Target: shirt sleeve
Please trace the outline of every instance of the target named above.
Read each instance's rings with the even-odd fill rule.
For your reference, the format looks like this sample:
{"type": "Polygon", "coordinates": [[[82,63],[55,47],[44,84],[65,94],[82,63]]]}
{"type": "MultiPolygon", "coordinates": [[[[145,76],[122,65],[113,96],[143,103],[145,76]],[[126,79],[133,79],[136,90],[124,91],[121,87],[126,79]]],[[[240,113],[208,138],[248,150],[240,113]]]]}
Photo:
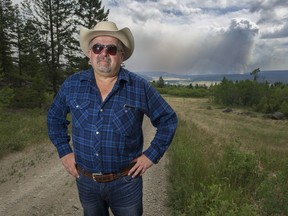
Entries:
{"type": "Polygon", "coordinates": [[[51,105],[47,115],[47,120],[48,134],[50,139],[55,146],[58,152],[58,154],[60,158],[72,152],[72,149],[69,143],[70,141],[70,137],[68,134],[68,126],[70,122],[66,119],[67,115],[68,112],[69,114],[69,108],[66,104],[66,100],[65,96],[66,94],[65,81],[64,83],[55,97],[51,105]]]}
{"type": "Polygon", "coordinates": [[[148,83],[147,93],[148,115],[152,124],[157,130],[155,136],[152,141],[150,146],[144,151],[144,155],[148,157],[154,164],[158,163],[161,158],[164,154],[170,145],[174,136],[178,122],[176,114],[174,110],[170,106],[154,88],[148,83]]]}

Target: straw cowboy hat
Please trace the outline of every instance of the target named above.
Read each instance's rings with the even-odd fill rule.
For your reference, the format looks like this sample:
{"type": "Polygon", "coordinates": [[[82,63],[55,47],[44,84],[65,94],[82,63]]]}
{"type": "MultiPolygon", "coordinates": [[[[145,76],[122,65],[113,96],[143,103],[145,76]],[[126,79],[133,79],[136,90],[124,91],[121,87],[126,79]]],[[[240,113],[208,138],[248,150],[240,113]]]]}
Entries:
{"type": "Polygon", "coordinates": [[[91,30],[82,26],[80,28],[80,35],[79,39],[80,43],[80,47],[86,56],[88,56],[89,46],[90,41],[92,41],[95,37],[100,36],[111,36],[116,38],[120,40],[124,45],[124,61],[128,59],[132,54],[134,50],[134,39],[132,34],[129,28],[125,28],[118,30],[118,29],[115,23],[107,21],[97,23],[91,30]]]}

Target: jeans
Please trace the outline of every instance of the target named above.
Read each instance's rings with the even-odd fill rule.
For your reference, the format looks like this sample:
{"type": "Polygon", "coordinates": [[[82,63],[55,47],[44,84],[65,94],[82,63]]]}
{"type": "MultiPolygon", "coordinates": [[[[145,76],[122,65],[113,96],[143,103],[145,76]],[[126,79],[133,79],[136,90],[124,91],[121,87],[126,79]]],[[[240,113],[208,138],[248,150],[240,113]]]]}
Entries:
{"type": "Polygon", "coordinates": [[[143,184],[142,177],[133,178],[130,176],[125,176],[113,181],[106,183],[99,183],[94,181],[86,176],[80,175],[80,178],[76,179],[79,196],[81,204],[84,210],[84,216],[109,216],[109,206],[114,216],[141,216],[143,213],[143,184]]]}

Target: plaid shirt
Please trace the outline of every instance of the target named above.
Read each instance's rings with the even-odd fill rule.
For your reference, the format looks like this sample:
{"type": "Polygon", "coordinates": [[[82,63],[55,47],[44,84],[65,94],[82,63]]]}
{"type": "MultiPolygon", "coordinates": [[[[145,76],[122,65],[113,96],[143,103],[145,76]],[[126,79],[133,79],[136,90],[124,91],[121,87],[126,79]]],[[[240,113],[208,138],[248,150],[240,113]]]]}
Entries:
{"type": "Polygon", "coordinates": [[[177,118],[175,113],[169,105],[147,81],[133,73],[121,68],[118,75],[118,79],[110,93],[103,102],[100,93],[97,87],[92,69],[74,74],[65,81],[54,99],[47,116],[48,130],[49,137],[57,149],[60,158],[74,151],[76,163],[84,169],[91,172],[99,172],[106,173],[117,172],[128,165],[132,160],[144,153],[153,163],[157,163],[170,145],[176,129],[177,123],[177,118]],[[156,134],[150,146],[143,152],[143,138],[142,125],[144,114],[149,117],[153,125],[157,130],[156,134]],[[70,137],[68,134],[68,126],[67,113],[71,113],[72,121],[72,129],[73,151],[70,143],[70,137]]]}

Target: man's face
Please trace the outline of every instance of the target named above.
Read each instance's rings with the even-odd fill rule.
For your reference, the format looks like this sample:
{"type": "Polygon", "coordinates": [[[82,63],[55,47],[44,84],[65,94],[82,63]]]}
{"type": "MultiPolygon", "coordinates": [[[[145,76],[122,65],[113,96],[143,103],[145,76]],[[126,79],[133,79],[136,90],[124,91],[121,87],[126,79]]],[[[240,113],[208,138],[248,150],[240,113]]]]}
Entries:
{"type": "Polygon", "coordinates": [[[123,60],[124,55],[122,50],[121,43],[116,38],[108,36],[101,36],[94,38],[90,43],[90,48],[89,53],[90,61],[95,73],[102,76],[108,77],[112,77],[118,74],[119,69],[123,60]]]}

